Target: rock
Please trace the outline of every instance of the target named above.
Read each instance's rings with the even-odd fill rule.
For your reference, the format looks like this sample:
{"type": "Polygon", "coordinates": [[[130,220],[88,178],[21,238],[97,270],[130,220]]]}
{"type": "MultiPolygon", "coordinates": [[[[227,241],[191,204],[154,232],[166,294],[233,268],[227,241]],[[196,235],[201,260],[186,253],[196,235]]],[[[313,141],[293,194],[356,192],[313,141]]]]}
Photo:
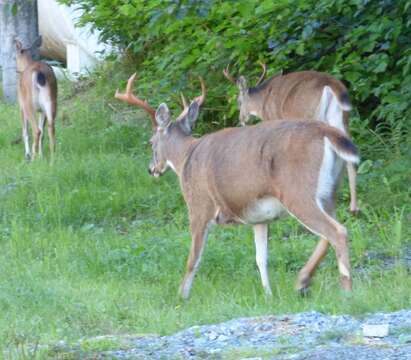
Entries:
{"type": "Polygon", "coordinates": [[[389,332],[389,325],[387,324],[380,324],[376,325],[368,324],[364,324],[363,327],[363,336],[366,337],[378,337],[380,338],[388,336],[389,332]]]}
{"type": "Polygon", "coordinates": [[[219,339],[217,340],[223,342],[229,340],[229,336],[223,335],[220,335],[220,337],[219,335],[217,339],[219,339]]]}
{"type": "Polygon", "coordinates": [[[216,332],[212,331],[210,333],[209,331],[208,337],[211,341],[216,340],[218,336],[218,334],[216,332]]]}

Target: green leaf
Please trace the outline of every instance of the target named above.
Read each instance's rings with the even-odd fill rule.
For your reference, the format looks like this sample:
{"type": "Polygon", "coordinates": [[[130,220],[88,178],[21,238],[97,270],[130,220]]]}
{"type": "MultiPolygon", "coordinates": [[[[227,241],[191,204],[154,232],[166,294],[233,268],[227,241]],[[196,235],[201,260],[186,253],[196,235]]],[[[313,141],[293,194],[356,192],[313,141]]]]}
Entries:
{"type": "Polygon", "coordinates": [[[14,18],[17,14],[18,10],[18,6],[16,2],[14,3],[13,4],[11,8],[11,13],[13,17],[14,15],[14,18]]]}
{"type": "Polygon", "coordinates": [[[366,160],[360,163],[362,164],[359,165],[357,173],[360,174],[365,174],[369,173],[373,166],[373,162],[370,160],[366,160]]]}

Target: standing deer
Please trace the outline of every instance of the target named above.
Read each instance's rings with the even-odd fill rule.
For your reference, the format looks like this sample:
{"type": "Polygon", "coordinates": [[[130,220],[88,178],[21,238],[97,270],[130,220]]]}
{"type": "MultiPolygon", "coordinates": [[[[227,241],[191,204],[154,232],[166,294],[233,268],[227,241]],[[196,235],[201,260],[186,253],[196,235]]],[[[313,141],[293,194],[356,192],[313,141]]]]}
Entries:
{"type": "MultiPolygon", "coordinates": [[[[325,73],[310,71],[293,72],[285,75],[277,74],[263,82],[267,67],[262,63],[263,71],[255,87],[249,87],[244,76],[240,76],[237,80],[229,73],[229,65],[223,72],[225,77],[231,82],[237,85],[239,89],[238,99],[241,125],[245,125],[251,115],[257,116],[264,121],[273,120],[320,120],[349,134],[348,123],[351,106],[347,90],[342,82],[325,73]]],[[[350,209],[353,214],[358,212],[356,193],[356,170],[352,163],[347,163],[347,167],[351,198],[350,209]]]]}
{"type": "Polygon", "coordinates": [[[267,122],[254,126],[238,128],[229,128],[198,138],[192,137],[191,133],[205,96],[204,85],[202,95],[196,98],[173,123],[166,103],[161,104],[156,111],[131,92],[135,74],[128,81],[126,94],[116,93],[116,98],[141,107],[150,114],[154,133],[151,139],[153,156],[149,166],[149,173],[157,178],[171,167],[179,178],[181,189],[189,211],[192,244],[187,263],[187,270],[180,288],[180,296],[188,298],[194,277],[198,268],[210,226],[214,224],[249,224],[253,226],[256,250],[256,260],[266,294],[271,295],[267,269],[267,235],[268,223],[288,213],[310,230],[321,237],[322,241],[299,274],[297,288],[303,291],[308,288],[311,277],[321,258],[323,244],[330,242],[335,250],[343,289],[350,290],[352,286],[346,228],[335,219],[335,191],[344,160],[355,164],[359,160],[356,148],[349,138],[341,131],[322,122],[267,122]]]}
{"type": "Polygon", "coordinates": [[[25,154],[26,160],[34,159],[37,153],[42,157],[42,145],[44,134],[44,124],[47,117],[50,152],[52,157],[55,149],[55,120],[57,108],[57,83],[55,75],[51,67],[43,62],[33,60],[32,55],[32,49],[41,45],[41,36],[29,47],[24,49],[21,42],[16,39],[16,52],[17,70],[19,74],[18,97],[21,113],[25,154]],[[29,120],[31,125],[33,137],[32,154],[30,152],[28,129],[28,124],[29,120]],[[40,113],[39,122],[36,122],[36,115],[38,111],[40,113]]]}

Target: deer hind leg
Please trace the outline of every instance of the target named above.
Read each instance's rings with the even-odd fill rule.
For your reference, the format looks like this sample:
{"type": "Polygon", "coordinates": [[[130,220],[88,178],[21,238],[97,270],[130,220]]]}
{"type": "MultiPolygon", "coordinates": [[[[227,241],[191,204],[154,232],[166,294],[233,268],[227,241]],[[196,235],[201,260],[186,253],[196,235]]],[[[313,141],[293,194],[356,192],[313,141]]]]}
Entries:
{"type": "Polygon", "coordinates": [[[301,223],[314,233],[321,236],[321,240],[309,261],[306,274],[312,273],[325,254],[326,250],[325,239],[330,243],[335,250],[342,288],[349,291],[352,289],[352,281],[350,271],[350,267],[349,254],[347,242],[347,232],[344,226],[340,224],[315,203],[311,201],[311,204],[306,204],[305,208],[297,208],[290,211],[301,223]]]}
{"type": "Polygon", "coordinates": [[[272,296],[272,293],[269,281],[267,267],[267,252],[268,228],[268,224],[258,224],[253,227],[254,231],[254,235],[256,250],[256,261],[260,274],[263,287],[267,296],[270,297],[272,296]]]}
{"type": "Polygon", "coordinates": [[[191,222],[191,226],[192,242],[190,251],[187,263],[186,273],[180,286],[179,293],[183,299],[187,299],[189,296],[193,281],[201,260],[201,258],[208,235],[208,228],[210,224],[210,219],[204,220],[193,219],[191,222]]]}
{"type": "Polygon", "coordinates": [[[37,125],[36,121],[35,114],[31,113],[29,117],[32,129],[33,140],[32,149],[32,160],[34,160],[39,148],[39,145],[40,131],[37,125]]]}
{"type": "Polygon", "coordinates": [[[51,157],[53,158],[55,150],[55,146],[56,142],[55,137],[55,126],[54,121],[48,120],[48,126],[49,144],[51,157]]]}
{"type": "Polygon", "coordinates": [[[300,292],[303,296],[306,294],[310,285],[311,279],[316,269],[326,254],[329,246],[329,242],[323,237],[321,237],[314,251],[307,262],[300,271],[298,277],[296,286],[296,290],[300,292]]]}
{"type": "Polygon", "coordinates": [[[52,160],[54,155],[56,142],[55,135],[55,126],[56,108],[56,104],[52,102],[49,102],[47,108],[46,107],[47,113],[48,130],[49,140],[50,153],[52,160]]]}
{"type": "Polygon", "coordinates": [[[46,117],[44,113],[42,112],[40,113],[39,122],[39,129],[40,133],[39,140],[39,156],[42,157],[43,155],[42,148],[43,148],[44,130],[44,126],[46,117]]]}
{"type": "Polygon", "coordinates": [[[351,213],[356,214],[360,211],[360,210],[357,205],[356,184],[356,170],[354,164],[352,163],[347,162],[346,166],[347,166],[348,177],[350,190],[350,199],[351,197],[350,205],[350,209],[351,213]]]}
{"type": "Polygon", "coordinates": [[[29,142],[28,125],[28,119],[25,115],[23,111],[21,111],[22,127],[22,135],[24,143],[25,151],[25,156],[26,160],[30,160],[31,159],[31,155],[29,142]]]}
{"type": "MultiPolygon", "coordinates": [[[[320,241],[318,242],[316,247],[314,251],[307,262],[300,271],[298,277],[296,286],[296,290],[300,292],[302,295],[306,295],[310,285],[311,279],[317,268],[327,253],[329,245],[329,243],[326,238],[320,236],[320,241]]],[[[331,214],[331,215],[335,220],[335,192],[329,201],[323,201],[321,204],[322,208],[324,208],[327,214],[331,214]]]]}

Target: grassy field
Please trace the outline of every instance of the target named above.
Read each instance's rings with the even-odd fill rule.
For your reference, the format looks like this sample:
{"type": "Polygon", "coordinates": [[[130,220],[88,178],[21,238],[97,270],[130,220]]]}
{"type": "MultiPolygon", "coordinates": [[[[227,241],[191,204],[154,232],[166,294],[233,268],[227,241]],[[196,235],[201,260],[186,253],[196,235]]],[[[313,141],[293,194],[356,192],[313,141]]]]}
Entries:
{"type": "Polygon", "coordinates": [[[254,249],[251,227],[213,228],[189,302],[181,302],[177,296],[177,289],[184,272],[190,241],[186,210],[175,174],[171,172],[159,179],[152,178],[146,173],[151,150],[148,144],[150,133],[149,121],[138,111],[123,106],[110,97],[112,92],[126,75],[109,76],[110,81],[100,72],[90,82],[77,85],[64,84],[57,123],[57,156],[52,166],[47,158],[28,163],[24,160],[23,143],[13,144],[20,136],[20,122],[17,107],[0,104],[0,211],[0,345],[6,358],[30,357],[26,348],[33,344],[54,344],[61,340],[71,344],[82,338],[105,334],[142,333],[166,334],[191,325],[221,321],[235,317],[316,310],[328,313],[347,313],[360,315],[366,312],[395,310],[411,306],[411,277],[408,269],[398,261],[405,248],[411,246],[409,183],[404,183],[404,177],[395,177],[398,168],[410,166],[410,159],[370,132],[366,146],[378,144],[381,154],[371,161],[365,161],[359,179],[359,196],[362,215],[355,219],[348,214],[348,188],[344,180],[340,193],[339,219],[349,228],[354,279],[354,292],[348,296],[340,291],[334,253],[330,252],[317,274],[309,297],[301,298],[293,290],[297,272],[309,256],[318,240],[291,219],[271,224],[270,230],[270,276],[274,295],[271,301],[265,299],[254,259],[254,249]],[[382,267],[386,259],[393,259],[392,266],[382,267]]]}

